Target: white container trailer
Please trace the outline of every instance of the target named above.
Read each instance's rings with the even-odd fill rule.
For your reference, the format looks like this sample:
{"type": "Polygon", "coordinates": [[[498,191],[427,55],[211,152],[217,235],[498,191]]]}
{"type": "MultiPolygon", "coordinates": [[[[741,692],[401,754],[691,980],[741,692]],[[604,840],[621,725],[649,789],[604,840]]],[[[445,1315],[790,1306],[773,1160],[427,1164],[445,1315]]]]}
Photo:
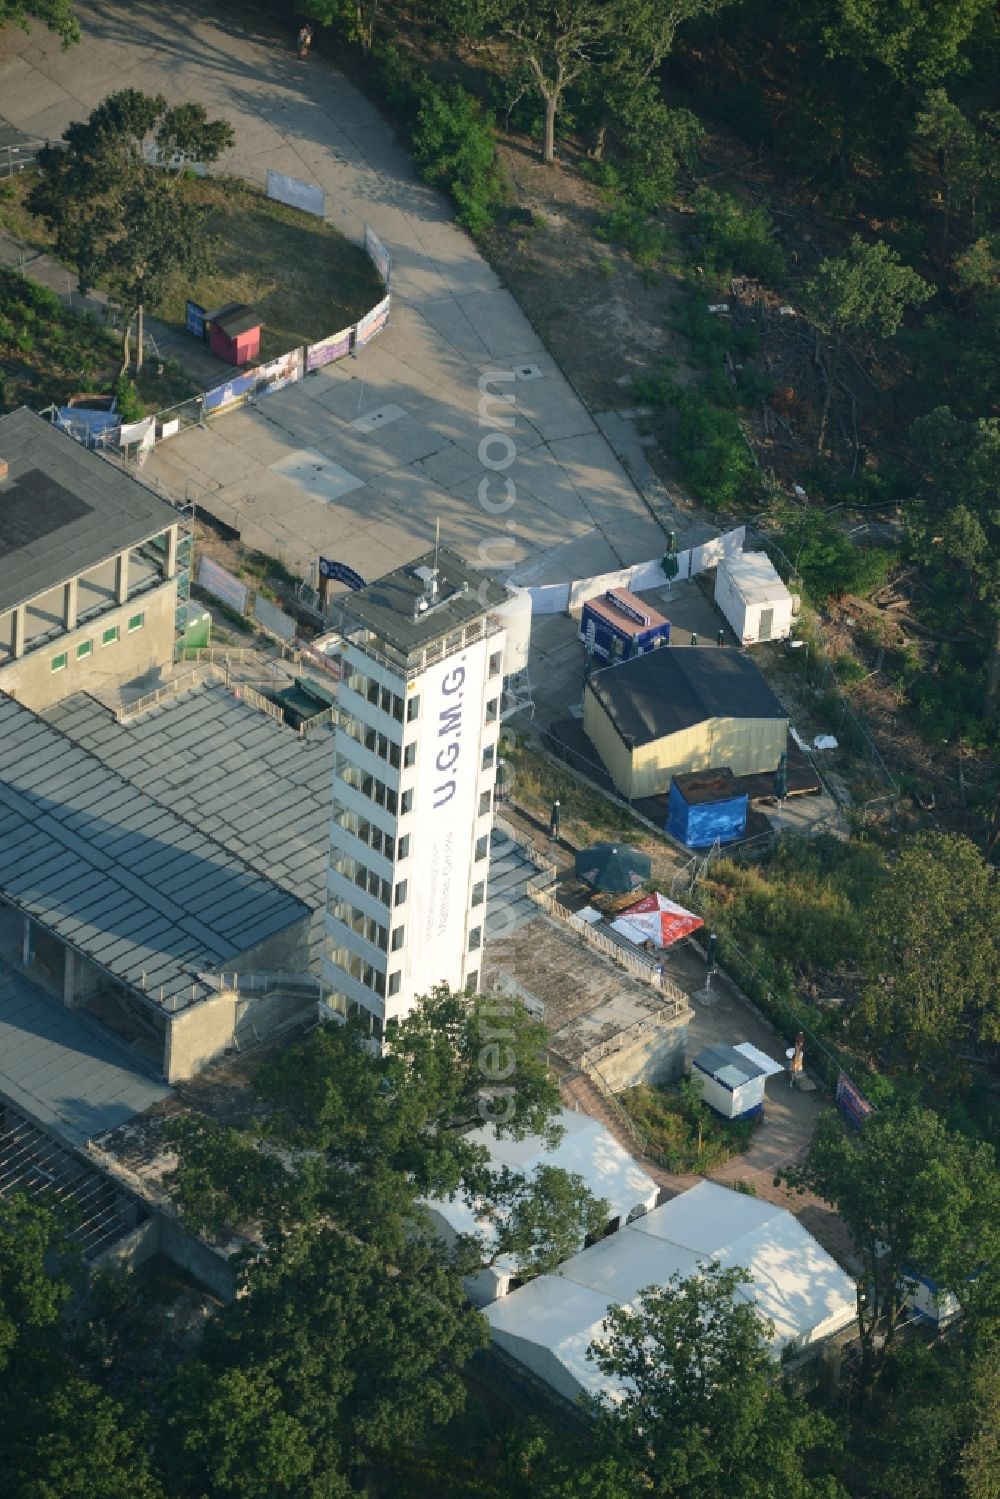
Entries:
{"type": "Polygon", "coordinates": [[[728,621],[741,644],[745,646],[767,641],[788,638],[792,630],[793,598],[764,552],[752,552],[721,560],[716,572],[715,602],[728,621]]]}

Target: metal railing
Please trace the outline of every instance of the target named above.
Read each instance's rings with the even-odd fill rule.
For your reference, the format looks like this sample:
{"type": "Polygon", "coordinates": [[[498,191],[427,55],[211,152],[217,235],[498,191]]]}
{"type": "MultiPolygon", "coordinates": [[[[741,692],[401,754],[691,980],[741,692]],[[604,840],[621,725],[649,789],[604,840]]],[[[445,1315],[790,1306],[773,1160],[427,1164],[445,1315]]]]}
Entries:
{"type": "Polygon", "coordinates": [[[671,1003],[663,1005],[662,1012],[673,1019],[691,1009],[686,994],[666,976],[660,974],[657,966],[650,960],[622,945],[609,935],[597,929],[563,906],[549,890],[533,889],[529,885],[527,892],[530,899],[548,914],[571,928],[587,945],[604,954],[634,978],[661,993],[671,1003]]]}
{"type": "Polygon", "coordinates": [[[122,724],[131,718],[147,711],[159,703],[200,685],[214,674],[210,666],[195,666],[191,671],[173,678],[152,691],[127,702],[116,705],[113,710],[117,724],[122,724]]]}
{"type": "Polygon", "coordinates": [[[281,707],[250,686],[242,682],[231,686],[231,690],[237,699],[245,702],[251,707],[280,723],[284,723],[284,714],[281,707]]]}

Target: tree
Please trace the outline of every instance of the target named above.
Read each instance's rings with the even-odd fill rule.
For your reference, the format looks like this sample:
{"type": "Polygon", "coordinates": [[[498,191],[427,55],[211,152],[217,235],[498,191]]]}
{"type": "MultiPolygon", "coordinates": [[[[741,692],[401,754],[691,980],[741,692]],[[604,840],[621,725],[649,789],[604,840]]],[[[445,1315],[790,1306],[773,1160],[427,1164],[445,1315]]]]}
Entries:
{"type": "Polygon", "coordinates": [[[826,375],[826,391],[817,440],[817,450],[822,453],[832,397],[845,341],[855,337],[864,340],[891,338],[897,332],[907,307],[919,305],[930,297],[933,291],[915,271],[901,263],[895,251],[882,242],[868,244],[855,234],[846,255],[824,260],[805,288],[814,322],[833,342],[833,353],[826,375]]]}
{"type": "Polygon", "coordinates": [[[442,1260],[436,1243],[413,1235],[389,1264],[380,1250],[324,1225],[291,1233],[249,1271],[244,1294],[208,1327],[198,1360],[178,1372],[166,1404],[160,1444],[170,1492],[218,1494],[339,1496],[354,1491],[371,1460],[392,1448],[418,1442],[462,1409],[466,1392],[460,1372],[473,1352],[487,1341],[484,1321],[467,1303],[458,1274],[442,1260]],[[226,1382],[203,1414],[203,1402],[220,1381],[226,1382]]]}
{"type": "Polygon", "coordinates": [[[870,905],[866,927],[865,967],[868,980],[856,1017],[870,1043],[899,1065],[926,1069],[944,1082],[952,1076],[961,1046],[1000,1038],[1000,1014],[996,978],[1000,962],[1000,891],[989,867],[972,841],[959,835],[933,832],[918,835],[902,852],[870,905]]]}
{"type": "Polygon", "coordinates": [[[602,1231],[608,1223],[610,1206],[606,1199],[596,1199],[579,1175],[541,1163],[529,1177],[505,1168],[495,1175],[473,1204],[478,1212],[492,1227],[490,1242],[475,1241],[477,1269],[486,1254],[485,1264],[492,1265],[501,1257],[513,1260],[520,1280],[552,1271],[558,1264],[580,1250],[585,1239],[602,1231]]]}
{"type": "Polygon", "coordinates": [[[689,1278],[674,1276],[666,1286],[647,1288],[633,1307],[611,1308],[602,1338],[587,1351],[602,1373],[617,1380],[616,1394],[603,1397],[598,1415],[609,1450],[627,1456],[639,1491],[682,1499],[717,1499],[718,1495],[738,1492],[752,1499],[842,1495],[834,1479],[811,1480],[804,1467],[815,1448],[836,1445],[833,1424],[783,1393],[767,1348],[774,1330],[741,1291],[750,1279],[740,1267],[722,1269],[716,1261],[689,1278]]]}
{"type": "MultiPolygon", "coordinates": [[[[916,115],[915,132],[936,155],[943,202],[942,237],[942,254],[947,252],[952,208],[971,200],[974,206],[980,171],[979,151],[975,128],[958,106],[949,99],[945,90],[938,88],[929,92],[922,111],[916,115]]],[[[973,206],[973,226],[975,222],[975,210],[973,206]]]]}
{"type": "Polygon", "coordinates": [[[559,1132],[550,1122],[559,1105],[559,1089],[548,1073],[544,1056],[547,1033],[518,1000],[454,994],[442,986],[387,1032],[381,1054],[374,1054],[361,1024],[323,1026],[304,1043],[284,1050],[258,1072],[253,1083],[269,1114],[266,1124],[257,1132],[226,1131],[202,1118],[178,1120],[169,1131],[181,1159],[173,1182],[182,1206],[193,1223],[216,1231],[252,1220],[270,1244],[278,1243],[290,1226],[327,1216],[393,1254],[407,1235],[421,1196],[483,1195],[490,1185],[487,1150],[469,1140],[470,1127],[491,1123],[500,1135],[520,1138],[537,1132],[555,1142],[559,1132]]]}
{"type": "Polygon", "coordinates": [[[527,69],[544,106],[542,161],[548,164],[555,160],[555,124],[566,89],[582,78],[607,54],[608,43],[619,25],[618,4],[605,0],[458,0],[457,6],[444,3],[442,13],[456,12],[466,30],[498,36],[504,50],[505,63],[511,71],[527,69]]]}
{"type": "Polygon", "coordinates": [[[863,64],[878,63],[902,82],[916,81],[930,86],[963,69],[961,53],[990,0],[909,0],[908,4],[888,6],[881,0],[834,0],[825,10],[829,19],[822,26],[822,36],[829,55],[847,57],[863,64]]]}
{"type": "Polygon", "coordinates": [[[0,1373],[19,1360],[21,1340],[34,1338],[55,1326],[61,1308],[70,1294],[69,1285],[49,1275],[46,1261],[64,1246],[58,1222],[51,1213],[31,1203],[25,1196],[15,1194],[0,1199],[0,1373]]]}
{"type": "Polygon", "coordinates": [[[209,121],[202,105],[188,103],[169,108],[164,98],[129,89],[108,96],[83,123],[74,121],[63,134],[64,146],[47,146],[39,153],[40,179],[27,199],[30,211],[42,218],[55,235],[56,253],[75,268],[82,293],[101,281],[121,303],[125,312],[124,367],[128,367],[131,324],[139,316],[137,372],[143,360],[142,309],[163,293],[172,275],[195,276],[210,266],[209,208],[189,202],[182,193],[180,170],[170,176],[169,163],[214,162],[234,141],[233,129],[224,120],[209,121]],[[151,140],[168,165],[160,169],[145,159],[144,146],[151,140]]]}
{"type": "Polygon", "coordinates": [[[5,1415],[0,1427],[0,1469],[3,1491],[22,1499],[161,1499],[136,1432],[130,1430],[121,1407],[75,1373],[66,1350],[60,1317],[73,1289],[65,1274],[53,1272],[57,1263],[65,1271],[72,1263],[59,1221],[53,1212],[16,1195],[0,1199],[0,1370],[4,1375],[5,1415]]]}
{"type": "Polygon", "coordinates": [[[79,25],[72,7],[72,0],[0,0],[0,29],[13,22],[27,32],[33,19],[42,22],[61,39],[64,49],[79,41],[80,35],[79,25]]]}
{"type": "Polygon", "coordinates": [[[1000,707],[1000,418],[963,422],[946,405],[915,421],[909,432],[920,475],[918,502],[907,517],[910,542],[930,571],[942,574],[948,601],[953,599],[956,589],[979,610],[988,640],[983,716],[987,724],[995,723],[1000,707]]]}
{"type": "Polygon", "coordinates": [[[885,1365],[916,1274],[929,1274],[942,1292],[949,1291],[969,1308],[990,1292],[1000,1243],[1000,1181],[992,1148],[949,1132],[939,1115],[919,1107],[898,1106],[877,1109],[855,1133],[830,1112],[822,1116],[804,1161],[779,1174],[794,1190],[813,1192],[834,1207],[850,1231],[862,1268],[856,1287],[864,1389],[868,1391],[885,1365]]]}

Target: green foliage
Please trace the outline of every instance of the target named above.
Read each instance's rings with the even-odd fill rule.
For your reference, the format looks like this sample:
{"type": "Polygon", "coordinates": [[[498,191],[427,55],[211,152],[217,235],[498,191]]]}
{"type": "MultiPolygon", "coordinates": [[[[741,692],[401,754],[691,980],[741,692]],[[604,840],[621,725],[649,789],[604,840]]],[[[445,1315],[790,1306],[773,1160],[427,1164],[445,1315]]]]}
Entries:
{"type": "Polygon", "coordinates": [[[932,289],[916,271],[900,262],[898,254],[884,242],[867,243],[855,233],[845,256],[826,258],[806,285],[806,294],[817,322],[837,335],[850,334],[890,338],[897,332],[907,307],[919,305],[933,294],[932,289]]]}
{"type": "Polygon", "coordinates": [[[942,833],[924,833],[905,848],[892,867],[892,876],[877,892],[869,908],[865,928],[865,964],[868,981],[856,1019],[861,1035],[897,1068],[922,1067],[945,1083],[956,1067],[959,1049],[970,1038],[974,1044],[1000,1039],[1000,1013],[996,977],[1000,964],[1000,893],[988,864],[968,838],[942,833]]]}
{"type": "Polygon", "coordinates": [[[878,0],[844,0],[830,9],[829,19],[821,32],[829,54],[854,59],[866,65],[874,60],[902,81],[915,79],[928,85],[948,77],[962,69],[961,52],[989,0],[916,0],[904,6],[887,7],[878,0]]]}
{"type": "Polygon", "coordinates": [[[763,943],[772,961],[788,965],[793,974],[815,976],[859,957],[864,935],[867,904],[885,880],[882,858],[870,845],[846,844],[830,835],[803,841],[782,839],[770,863],[748,866],[722,861],[713,870],[710,904],[712,924],[728,933],[741,945],[752,942],[763,943]]]}
{"type": "Polygon", "coordinates": [[[12,22],[27,31],[32,21],[40,21],[58,36],[65,49],[80,40],[80,31],[71,0],[0,0],[0,29],[12,22]]]}
{"type": "Polygon", "coordinates": [[[713,509],[722,510],[746,507],[757,487],[757,473],[736,414],[718,406],[695,390],[681,396],[676,434],[676,452],[685,480],[704,503],[713,509]]]}
{"type": "Polygon", "coordinates": [[[726,1163],[733,1155],[742,1153],[749,1145],[754,1126],[750,1121],[725,1121],[703,1104],[698,1086],[688,1081],[676,1088],[640,1084],[619,1095],[621,1105],[639,1128],[648,1145],[650,1155],[672,1173],[707,1172],[726,1163]]]}
{"type": "Polygon", "coordinates": [[[477,1270],[484,1261],[492,1265],[501,1256],[514,1262],[521,1281],[547,1272],[579,1250],[587,1238],[599,1234],[607,1225],[611,1209],[607,1200],[595,1198],[580,1176],[542,1163],[529,1178],[505,1168],[487,1181],[479,1179],[480,1194],[471,1200],[491,1228],[491,1237],[474,1242],[470,1269],[477,1270]]]}
{"type": "Polygon", "coordinates": [[[700,187],[692,199],[698,232],[705,243],[699,254],[707,268],[727,276],[734,272],[758,277],[779,284],[787,273],[785,258],[774,238],[770,217],[763,207],[745,204],[730,194],[700,187]]]}
{"type": "Polygon", "coordinates": [[[34,1205],[23,1195],[0,1198],[0,1371],[5,1370],[25,1349],[18,1344],[53,1326],[69,1293],[68,1285],[50,1278],[46,1262],[62,1243],[59,1226],[51,1213],[34,1205]]]}
{"type": "Polygon", "coordinates": [[[894,554],[885,548],[857,545],[838,524],[834,516],[817,510],[786,507],[777,512],[778,531],[776,540],[801,578],[806,594],[812,603],[819,605],[849,593],[864,597],[885,582],[895,562],[894,554]]]}
{"type": "Polygon", "coordinates": [[[119,378],[115,388],[117,410],[123,422],[128,423],[140,420],[145,414],[145,409],[133,381],[123,374],[119,378]]]}
{"type": "Polygon", "coordinates": [[[206,208],[187,201],[177,191],[179,179],[146,163],[142,147],[150,134],[163,152],[212,163],[235,139],[227,121],[209,121],[202,106],[189,103],[170,108],[164,98],[128,89],[109,95],[84,122],[73,122],[63,134],[63,146],[48,145],[39,153],[40,176],[26,203],[31,212],[41,217],[55,237],[56,254],[76,269],[82,293],[103,282],[121,303],[127,315],[125,341],[127,352],[130,320],[138,308],[163,293],[171,276],[179,272],[192,276],[211,266],[206,208]]]}
{"type": "Polygon", "coordinates": [[[409,1238],[399,1246],[389,1265],[380,1250],[328,1226],[292,1234],[250,1270],[246,1294],[223,1312],[207,1330],[198,1359],[180,1371],[166,1402],[159,1446],[172,1493],[269,1496],[276,1493],[340,1496],[356,1491],[369,1461],[397,1446],[420,1442],[463,1407],[465,1392],[460,1369],[486,1340],[485,1323],[466,1301],[461,1282],[424,1238],[409,1238]]]}
{"type": "Polygon", "coordinates": [[[420,106],[412,136],[413,159],[427,181],[448,188],[457,206],[459,221],[472,233],[482,233],[488,228],[505,196],[497,160],[492,117],[484,113],[476,99],[458,87],[444,90],[436,88],[429,90],[420,106]]]}
{"type": "Polygon", "coordinates": [[[712,1499],[735,1492],[758,1499],[787,1494],[799,1499],[840,1499],[845,1493],[832,1477],[809,1477],[816,1455],[839,1444],[834,1423],[787,1396],[774,1378],[768,1345],[773,1329],[741,1293],[749,1278],[741,1268],[722,1269],[716,1261],[685,1280],[676,1275],[664,1286],[647,1288],[633,1307],[612,1307],[605,1325],[606,1335],[587,1352],[599,1369],[623,1382],[618,1397],[605,1399],[597,1420],[610,1452],[625,1455],[638,1483],[632,1491],[686,1499],[712,1499]]]}
{"type": "Polygon", "coordinates": [[[865,665],[849,652],[839,653],[833,662],[834,669],[839,681],[846,685],[854,684],[864,679],[868,674],[865,665]]]}
{"type": "Polygon", "coordinates": [[[879,1107],[856,1133],[831,1112],[822,1118],[804,1161],[780,1174],[794,1189],[814,1193],[834,1207],[849,1228],[862,1268],[858,1286],[858,1310],[865,1385],[870,1385],[882,1368],[898,1327],[914,1274],[929,1274],[942,1292],[951,1291],[970,1311],[990,1297],[1000,1243],[1000,1181],[993,1148],[952,1135],[936,1114],[905,1103],[879,1107]]]}

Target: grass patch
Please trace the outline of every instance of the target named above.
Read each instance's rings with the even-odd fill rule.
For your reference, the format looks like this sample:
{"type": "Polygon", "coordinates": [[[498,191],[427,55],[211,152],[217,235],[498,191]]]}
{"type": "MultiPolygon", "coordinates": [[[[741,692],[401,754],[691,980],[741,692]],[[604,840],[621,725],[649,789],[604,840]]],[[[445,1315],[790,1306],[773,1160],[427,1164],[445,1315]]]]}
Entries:
{"type": "Polygon", "coordinates": [[[268,360],[350,325],[380,300],[385,291],[365,252],[316,217],[268,199],[262,191],[232,178],[193,179],[185,185],[190,200],[210,207],[210,228],[216,239],[214,253],[217,270],[192,286],[178,276],[164,300],[149,310],[164,321],[183,326],[188,296],[210,309],[229,302],[243,302],[258,310],[262,319],[261,359],[268,360]]]}
{"type": "Polygon", "coordinates": [[[651,1158],[671,1172],[704,1172],[723,1165],[735,1155],[740,1155],[749,1147],[755,1123],[745,1120],[723,1120],[701,1100],[698,1085],[686,1079],[675,1088],[641,1084],[618,1095],[618,1101],[645,1137],[651,1158]]]}
{"type": "MultiPolygon", "coordinates": [[[[146,310],[165,322],[183,327],[188,297],[210,310],[229,302],[244,302],[260,312],[262,320],[261,358],[265,361],[351,325],[384,296],[383,285],[364,251],[316,217],[270,199],[253,185],[225,177],[189,178],[182,188],[191,201],[209,207],[216,271],[191,284],[178,275],[163,299],[146,310]]],[[[36,178],[27,171],[0,188],[0,225],[37,251],[52,252],[52,238],[41,221],[28,213],[23,203],[36,178]]],[[[173,401],[184,399],[183,394],[172,394],[173,401]]],[[[167,405],[172,401],[159,399],[154,404],[167,405]]]]}

